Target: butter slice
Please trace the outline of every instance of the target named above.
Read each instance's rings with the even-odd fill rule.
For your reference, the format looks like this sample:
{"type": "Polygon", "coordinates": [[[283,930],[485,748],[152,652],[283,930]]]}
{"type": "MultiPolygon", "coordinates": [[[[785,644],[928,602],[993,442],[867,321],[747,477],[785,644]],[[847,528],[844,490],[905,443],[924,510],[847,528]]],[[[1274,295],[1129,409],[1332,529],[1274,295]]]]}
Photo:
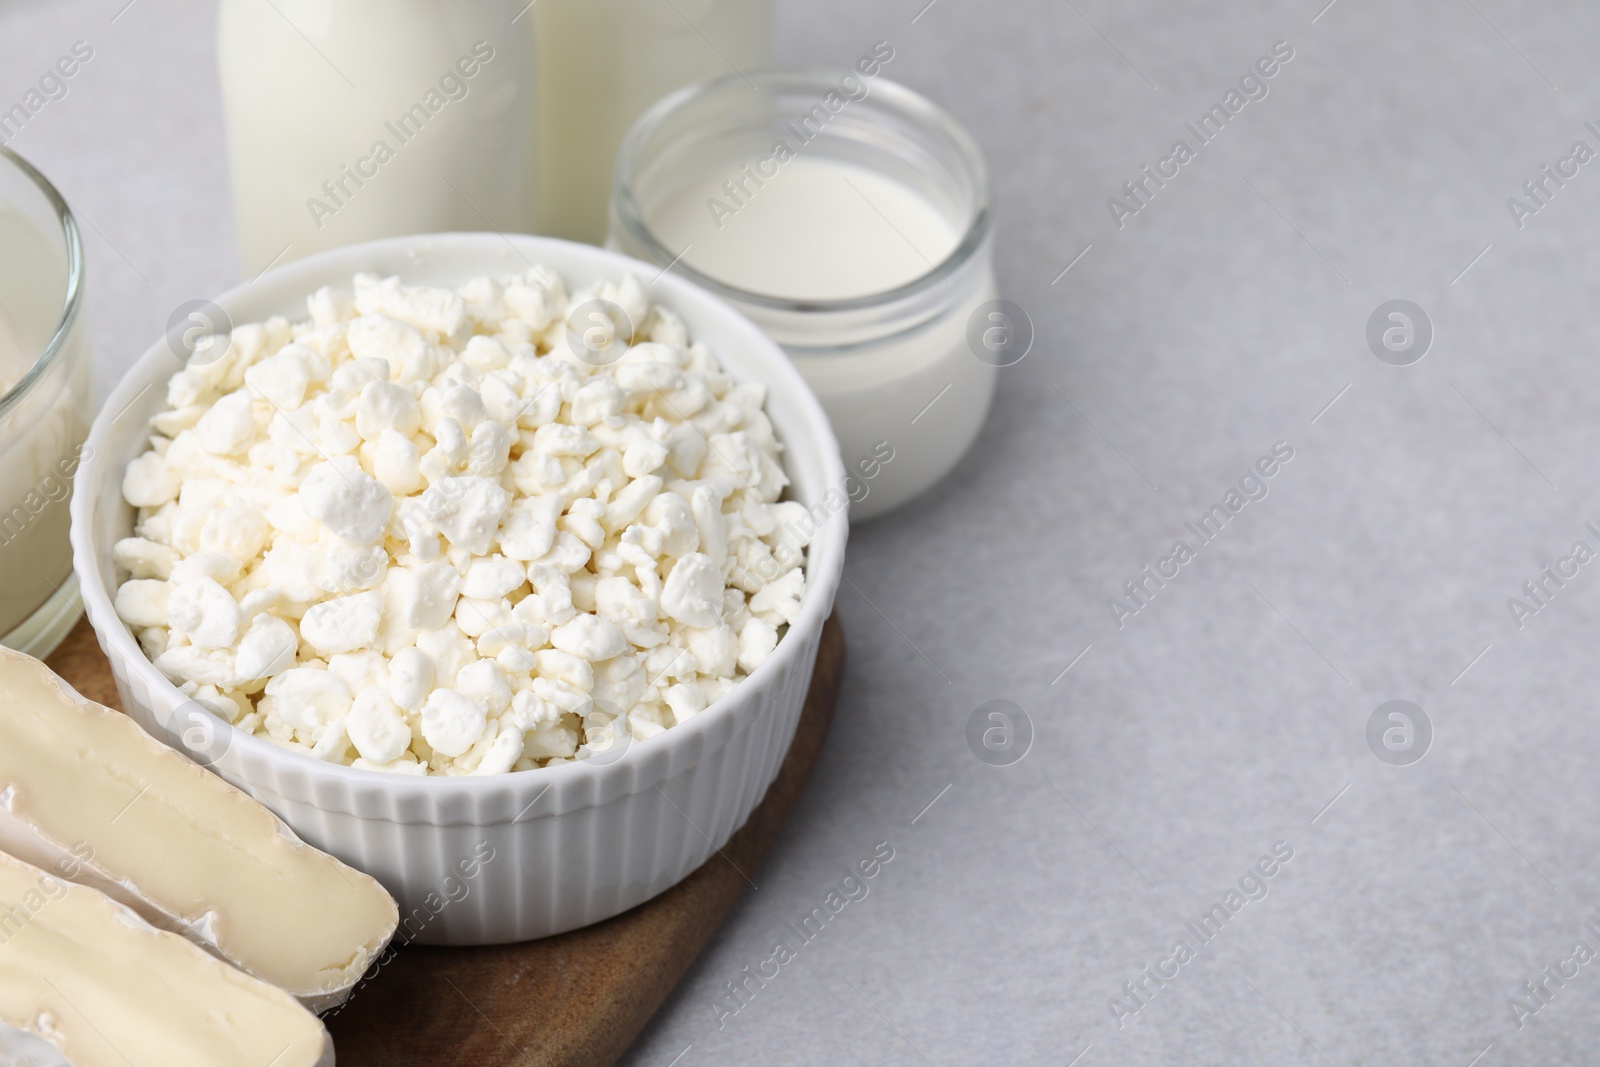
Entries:
{"type": "Polygon", "coordinates": [[[147,734],[130,718],[82,697],[38,660],[0,647],[0,849],[67,879],[93,887],[134,910],[156,927],[183,935],[248,973],[277,985],[317,1012],[341,1003],[393,935],[399,918],[395,902],[377,881],[302,842],[265,806],[147,734]]]}
{"type": "Polygon", "coordinates": [[[0,1024],[36,1035],[55,1047],[74,1067],[126,1067],[130,1064],[159,1064],[166,1067],[334,1067],[332,1040],[318,1019],[286,992],[233,968],[173,933],[155,929],[122,905],[91,888],[67,882],[0,853],[0,1024]]]}

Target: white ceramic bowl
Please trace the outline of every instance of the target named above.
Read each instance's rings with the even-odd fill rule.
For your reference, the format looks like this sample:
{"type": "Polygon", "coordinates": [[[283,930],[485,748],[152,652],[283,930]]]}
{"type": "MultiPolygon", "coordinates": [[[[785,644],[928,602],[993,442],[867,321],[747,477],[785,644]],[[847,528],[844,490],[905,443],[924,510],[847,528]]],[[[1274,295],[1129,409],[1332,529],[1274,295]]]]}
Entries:
{"type": "MultiPolygon", "coordinates": [[[[822,628],[840,581],[847,529],[843,511],[822,523],[807,552],[807,590],[800,614],[766,662],[720,701],[682,725],[634,745],[610,763],[581,762],[491,777],[400,777],[328,764],[288,751],[215,720],[189,721],[194,705],[151,664],[112,607],[117,577],[110,553],[115,540],[130,534],[134,516],[119,494],[123,467],[145,447],[147,419],[163,408],[166,380],[183,366],[162,340],[146,351],[108,398],[89,435],[93,455],[80,466],[71,508],[73,548],[86,612],[111,665],[126,710],[155,736],[198,758],[278,813],[301,837],[382,881],[399,898],[408,936],[424,942],[461,945],[513,942],[559,933],[615,915],[669,888],[699,866],[742,825],[776,774],[792,739],[807,691],[822,628]]],[[[778,347],[741,315],[693,284],[615,253],[555,239],[487,234],[443,234],[383,240],[330,251],[285,266],[216,299],[236,324],[279,314],[305,319],[305,296],[324,284],[347,287],[358,270],[401,275],[408,283],[457,284],[479,275],[501,276],[546,263],[563,274],[572,289],[629,272],[649,282],[650,299],[674,309],[736,378],[769,386],[768,413],[783,444],[792,498],[811,506],[838,502],[844,473],[834,435],[818,402],[778,347]]]]}

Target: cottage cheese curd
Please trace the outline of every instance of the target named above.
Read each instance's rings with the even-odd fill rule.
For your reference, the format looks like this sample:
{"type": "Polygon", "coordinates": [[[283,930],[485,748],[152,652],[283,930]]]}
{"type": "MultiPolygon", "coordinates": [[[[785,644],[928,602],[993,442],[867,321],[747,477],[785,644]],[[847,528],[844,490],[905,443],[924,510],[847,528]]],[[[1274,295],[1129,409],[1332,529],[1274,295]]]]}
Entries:
{"type": "Polygon", "coordinates": [[[123,575],[115,608],[155,665],[198,702],[237,727],[322,760],[402,774],[495,774],[591,757],[663,731],[699,713],[765,660],[797,613],[805,588],[800,556],[812,524],[802,504],[778,500],[787,484],[761,384],[735,382],[671,310],[650,304],[632,276],[570,294],[554,271],[537,267],[518,277],[475,279],[456,290],[406,286],[399,278],[357,275],[350,292],[324,288],[308,297],[308,320],[244,324],[170,380],[166,409],[151,420],[150,449],[128,463],[121,490],[138,515],[134,533],[112,553],[123,575]]]}

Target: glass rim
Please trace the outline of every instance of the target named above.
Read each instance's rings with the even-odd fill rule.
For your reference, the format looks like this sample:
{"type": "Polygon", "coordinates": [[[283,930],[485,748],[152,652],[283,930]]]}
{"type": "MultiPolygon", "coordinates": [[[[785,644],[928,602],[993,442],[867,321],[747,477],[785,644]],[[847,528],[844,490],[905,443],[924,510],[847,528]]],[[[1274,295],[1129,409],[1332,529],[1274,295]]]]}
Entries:
{"type": "Polygon", "coordinates": [[[66,290],[59,319],[53,332],[28,370],[18,382],[0,398],[0,418],[12,410],[32,389],[56,363],[66,346],[71,331],[79,316],[83,299],[84,259],[80,234],[70,207],[57,189],[39,170],[6,145],[0,143],[0,160],[7,161],[32,182],[54,210],[65,245],[67,262],[66,290]]]}
{"type": "Polygon", "coordinates": [[[920,93],[883,76],[870,79],[873,97],[883,94],[892,110],[953,147],[972,180],[975,205],[972,217],[954,250],[928,271],[894,288],[853,297],[826,299],[794,299],[741,288],[701,272],[660,241],[645,218],[634,189],[643,150],[673,116],[693,102],[731,89],[798,88],[818,90],[819,95],[835,89],[841,68],[806,66],[736,72],[686,86],[658,100],[630,127],[619,148],[613,173],[612,200],[618,224],[664,265],[724,299],[783,312],[824,314],[868,310],[905,301],[949,280],[950,276],[971,261],[985,245],[992,225],[993,205],[991,182],[984,154],[968,132],[953,116],[920,93]]]}

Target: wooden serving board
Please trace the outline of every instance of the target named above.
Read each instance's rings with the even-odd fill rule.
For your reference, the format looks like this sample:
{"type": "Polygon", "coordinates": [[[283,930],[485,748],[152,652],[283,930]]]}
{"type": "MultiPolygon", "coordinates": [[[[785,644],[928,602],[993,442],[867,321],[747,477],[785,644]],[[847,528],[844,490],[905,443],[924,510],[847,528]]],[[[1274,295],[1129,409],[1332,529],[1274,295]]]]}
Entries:
{"type": "MultiPolygon", "coordinates": [[[[644,1027],[735,906],[775,842],[817,760],[833,716],[844,659],[843,631],[836,614],[824,627],[811,687],[792,746],[765,798],[719,853],[669,891],[619,916],[570,933],[514,945],[471,948],[406,947],[329,1022],[340,1067],[567,1067],[614,1064],[644,1027]]],[[[86,621],[81,621],[47,663],[87,698],[121,709],[109,668],[86,621]]]]}

